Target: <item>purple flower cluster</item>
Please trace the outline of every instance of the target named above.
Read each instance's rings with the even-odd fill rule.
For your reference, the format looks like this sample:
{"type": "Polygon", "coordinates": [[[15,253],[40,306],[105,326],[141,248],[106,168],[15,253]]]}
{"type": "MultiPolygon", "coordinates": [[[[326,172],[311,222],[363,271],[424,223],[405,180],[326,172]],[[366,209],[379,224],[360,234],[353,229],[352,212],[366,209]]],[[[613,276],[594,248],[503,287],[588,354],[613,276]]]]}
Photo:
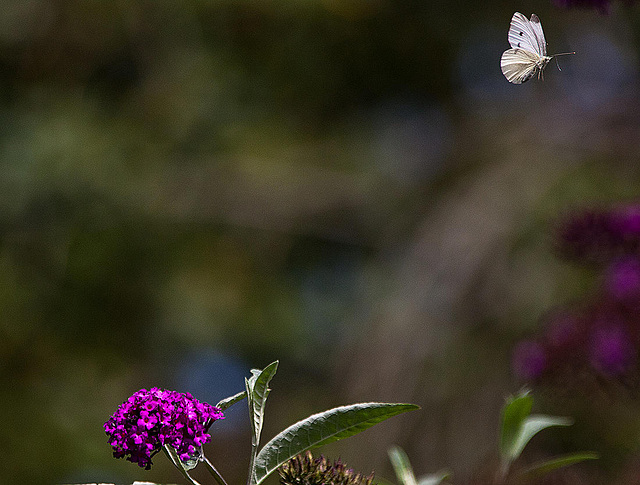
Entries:
{"type": "Polygon", "coordinates": [[[550,382],[563,376],[583,376],[591,373],[608,379],[629,377],[632,372],[638,373],[640,360],[640,203],[607,210],[587,210],[570,214],[556,225],[556,247],[563,258],[594,268],[600,285],[583,300],[556,310],[545,318],[542,334],[519,343],[513,350],[512,367],[515,374],[525,381],[541,381],[550,382]]]}
{"type": "Polygon", "coordinates": [[[165,445],[170,445],[176,450],[181,460],[186,461],[200,450],[201,446],[211,440],[211,435],[206,433],[213,422],[224,417],[220,409],[205,403],[201,403],[190,394],[159,389],[154,387],[149,390],[140,389],[120,405],[118,409],[103,426],[109,438],[108,442],[113,448],[113,455],[117,458],[124,458],[147,469],[151,468],[152,463],[151,458],[165,445]]]}

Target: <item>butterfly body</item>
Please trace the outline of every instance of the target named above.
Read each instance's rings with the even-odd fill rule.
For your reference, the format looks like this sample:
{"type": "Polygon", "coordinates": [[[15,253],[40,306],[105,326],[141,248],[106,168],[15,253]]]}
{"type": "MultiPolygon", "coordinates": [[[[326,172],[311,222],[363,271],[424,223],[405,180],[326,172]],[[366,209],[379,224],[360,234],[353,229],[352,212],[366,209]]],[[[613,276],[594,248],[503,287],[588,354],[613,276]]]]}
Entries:
{"type": "Polygon", "coordinates": [[[501,58],[501,70],[509,82],[516,84],[522,84],[536,75],[540,78],[545,67],[553,57],[565,54],[557,54],[553,56],[548,56],[546,43],[540,20],[534,13],[529,20],[522,14],[517,12],[512,16],[508,37],[511,48],[505,51],[501,58]]]}
{"type": "Polygon", "coordinates": [[[509,49],[502,54],[501,64],[502,72],[509,81],[516,84],[524,83],[536,75],[540,77],[544,69],[552,57],[548,56],[540,56],[523,49],[509,49]]]}

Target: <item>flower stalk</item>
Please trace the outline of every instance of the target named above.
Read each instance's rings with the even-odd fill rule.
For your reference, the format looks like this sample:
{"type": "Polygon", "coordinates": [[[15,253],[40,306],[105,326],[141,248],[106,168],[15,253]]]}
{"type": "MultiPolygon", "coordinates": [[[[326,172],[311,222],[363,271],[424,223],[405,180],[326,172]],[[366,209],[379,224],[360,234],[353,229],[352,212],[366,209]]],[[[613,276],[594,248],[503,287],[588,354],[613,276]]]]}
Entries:
{"type": "Polygon", "coordinates": [[[164,445],[162,449],[168,457],[174,466],[178,469],[188,482],[192,485],[201,485],[196,480],[191,477],[185,467],[181,464],[179,459],[175,451],[171,449],[168,445],[164,445]]]}
{"type": "Polygon", "coordinates": [[[227,483],[222,476],[208,459],[203,455],[203,461],[206,467],[212,475],[218,484],[219,485],[227,485],[227,483]]]}

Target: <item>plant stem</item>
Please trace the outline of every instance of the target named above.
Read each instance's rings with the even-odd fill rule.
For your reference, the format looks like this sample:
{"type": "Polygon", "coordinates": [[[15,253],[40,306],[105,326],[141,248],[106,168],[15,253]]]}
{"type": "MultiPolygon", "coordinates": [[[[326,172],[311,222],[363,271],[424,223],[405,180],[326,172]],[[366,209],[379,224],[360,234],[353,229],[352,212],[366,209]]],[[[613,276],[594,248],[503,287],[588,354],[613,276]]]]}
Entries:
{"type": "Polygon", "coordinates": [[[496,474],[495,480],[494,480],[496,484],[500,485],[500,484],[504,483],[505,480],[509,472],[510,464],[511,463],[507,460],[502,460],[498,471],[496,474]]]}
{"type": "Polygon", "coordinates": [[[176,456],[169,450],[167,445],[163,446],[163,450],[169,458],[172,463],[182,474],[188,482],[192,485],[201,485],[197,481],[192,478],[185,469],[180,462],[176,454],[176,456]]]}
{"type": "Polygon", "coordinates": [[[220,485],[227,485],[226,481],[224,479],[210,461],[203,455],[203,460],[206,466],[210,472],[218,483],[220,485]]]}
{"type": "Polygon", "coordinates": [[[249,475],[247,481],[247,485],[251,485],[254,483],[253,480],[255,461],[256,455],[257,457],[258,447],[258,443],[254,443],[252,439],[252,446],[250,458],[249,469],[249,475]]]}

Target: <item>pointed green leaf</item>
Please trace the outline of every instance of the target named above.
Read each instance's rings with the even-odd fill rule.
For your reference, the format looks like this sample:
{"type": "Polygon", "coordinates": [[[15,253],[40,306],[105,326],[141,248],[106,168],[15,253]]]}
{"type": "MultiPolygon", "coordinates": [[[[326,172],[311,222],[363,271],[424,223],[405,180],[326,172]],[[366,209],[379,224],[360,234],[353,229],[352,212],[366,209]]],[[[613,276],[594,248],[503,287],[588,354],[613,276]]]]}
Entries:
{"type": "Polygon", "coordinates": [[[524,470],[521,474],[530,477],[539,477],[557,469],[588,460],[599,459],[599,454],[592,452],[580,452],[561,456],[545,461],[537,463],[524,470]]]}
{"type": "Polygon", "coordinates": [[[257,455],[251,478],[250,485],[258,485],[277,468],[292,457],[307,450],[345,438],[352,436],[380,422],[398,414],[420,408],[412,404],[382,403],[361,403],[332,409],[311,416],[287,428],[276,436],[264,446],[257,455]]]}
{"type": "Polygon", "coordinates": [[[572,420],[568,418],[539,415],[533,415],[526,418],[520,429],[512,446],[508,453],[507,458],[512,461],[519,457],[527,443],[539,432],[550,427],[565,426],[569,426],[573,424],[572,420]]]}
{"type": "Polygon", "coordinates": [[[270,391],[268,387],[269,383],[277,371],[278,361],[275,361],[262,370],[251,369],[252,377],[245,380],[246,390],[248,400],[252,430],[252,443],[255,448],[258,444],[262,430],[266,401],[270,391]]]}
{"type": "Polygon", "coordinates": [[[400,485],[417,485],[417,481],[408,457],[403,449],[398,446],[393,446],[388,450],[388,454],[396,475],[398,481],[400,485]]]}
{"type": "Polygon", "coordinates": [[[443,470],[438,472],[420,477],[418,481],[418,485],[440,485],[444,481],[451,477],[451,473],[445,470],[443,470]]]}
{"type": "Polygon", "coordinates": [[[514,447],[519,435],[524,421],[529,415],[532,408],[533,400],[529,393],[525,391],[516,396],[511,396],[507,401],[503,409],[500,442],[500,451],[503,461],[512,459],[514,447]]]}
{"type": "Polygon", "coordinates": [[[246,398],[247,394],[246,391],[242,391],[234,395],[226,398],[218,402],[215,407],[217,407],[223,411],[231,406],[236,403],[246,398]]]}
{"type": "Polygon", "coordinates": [[[255,382],[256,378],[259,376],[262,371],[263,370],[257,369],[251,369],[250,371],[252,375],[249,379],[251,382],[255,382]]]}

